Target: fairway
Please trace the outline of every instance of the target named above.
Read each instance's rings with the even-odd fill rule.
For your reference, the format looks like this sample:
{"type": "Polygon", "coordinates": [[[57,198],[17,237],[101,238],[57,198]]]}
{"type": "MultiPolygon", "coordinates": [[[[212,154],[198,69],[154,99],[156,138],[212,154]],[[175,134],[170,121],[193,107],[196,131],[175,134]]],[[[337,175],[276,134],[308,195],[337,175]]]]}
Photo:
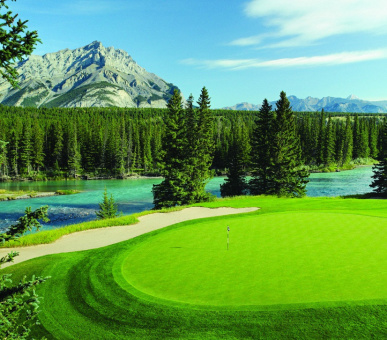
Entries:
{"type": "Polygon", "coordinates": [[[229,306],[294,304],[303,303],[384,299],[387,295],[386,246],[387,224],[385,219],[349,213],[321,212],[287,212],[247,216],[240,220],[228,218],[213,222],[208,221],[185,225],[159,234],[139,244],[130,251],[123,263],[122,270],[125,278],[136,290],[161,299],[198,305],[229,306]],[[230,225],[230,250],[226,249],[227,225],[230,225]]]}

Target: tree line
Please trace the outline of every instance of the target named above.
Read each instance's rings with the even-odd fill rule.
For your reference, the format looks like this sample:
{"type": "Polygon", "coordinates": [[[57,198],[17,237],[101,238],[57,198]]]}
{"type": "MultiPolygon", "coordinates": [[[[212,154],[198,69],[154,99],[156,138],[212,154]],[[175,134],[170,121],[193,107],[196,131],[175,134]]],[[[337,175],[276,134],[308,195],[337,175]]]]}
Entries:
{"type": "MultiPolygon", "coordinates": [[[[147,174],[161,174],[160,159],[162,152],[162,142],[166,134],[164,118],[168,113],[168,109],[85,108],[65,109],[56,108],[48,109],[22,108],[0,106],[0,175],[4,178],[49,178],[74,177],[80,175],[97,176],[125,176],[132,173],[147,174]]],[[[332,170],[351,167],[353,162],[370,158],[376,159],[381,148],[381,130],[383,118],[379,116],[364,116],[353,114],[328,114],[323,112],[295,113],[295,130],[300,142],[302,163],[309,166],[310,170],[332,170]]],[[[211,136],[214,146],[211,168],[219,174],[226,172],[235,161],[236,155],[243,166],[243,172],[252,171],[251,148],[255,138],[254,128],[260,112],[211,110],[211,136]]]]}

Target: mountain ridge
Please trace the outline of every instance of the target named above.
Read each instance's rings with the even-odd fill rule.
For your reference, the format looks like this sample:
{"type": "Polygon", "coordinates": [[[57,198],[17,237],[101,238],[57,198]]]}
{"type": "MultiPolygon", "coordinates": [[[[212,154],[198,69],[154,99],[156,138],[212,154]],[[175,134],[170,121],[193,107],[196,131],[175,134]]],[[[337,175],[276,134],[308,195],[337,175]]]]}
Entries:
{"type": "Polygon", "coordinates": [[[14,89],[4,80],[0,81],[0,103],[6,105],[42,107],[87,107],[94,106],[103,107],[108,106],[131,107],[154,107],[165,108],[176,86],[167,82],[153,73],[148,72],[136,63],[126,51],[112,47],[104,47],[100,41],[95,41],[85,46],[71,50],[67,48],[56,52],[46,54],[42,56],[32,55],[27,59],[16,64],[16,68],[19,73],[19,89],[14,89]]]}
{"type": "MultiPolygon", "coordinates": [[[[376,113],[387,113],[387,100],[371,101],[363,100],[353,95],[348,96],[347,98],[333,97],[329,96],[321,98],[316,98],[309,96],[304,99],[300,99],[293,95],[287,97],[294,111],[309,112],[320,111],[323,109],[327,112],[376,113]]],[[[230,107],[224,107],[221,109],[232,110],[255,111],[260,110],[261,104],[254,104],[243,102],[230,107]]],[[[270,104],[275,108],[276,101],[271,101],[270,104]]]]}

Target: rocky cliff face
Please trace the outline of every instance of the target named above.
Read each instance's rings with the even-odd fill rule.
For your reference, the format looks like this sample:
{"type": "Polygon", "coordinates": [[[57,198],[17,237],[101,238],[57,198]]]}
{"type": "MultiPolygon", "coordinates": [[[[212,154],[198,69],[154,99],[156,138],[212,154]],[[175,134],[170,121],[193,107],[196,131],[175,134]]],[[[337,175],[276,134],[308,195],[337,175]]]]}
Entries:
{"type": "MultiPolygon", "coordinates": [[[[383,101],[368,101],[360,99],[352,95],[346,98],[324,97],[321,99],[309,97],[304,99],[300,99],[295,96],[289,96],[288,98],[294,112],[295,111],[305,111],[309,112],[320,111],[323,109],[327,112],[340,112],[363,113],[387,113],[387,100],[383,101]]],[[[246,103],[241,103],[231,107],[224,108],[224,109],[235,110],[245,110],[249,111],[254,110],[254,111],[258,110],[262,106],[246,103]]],[[[274,110],[276,101],[274,101],[270,103],[274,110]]]]}
{"type": "Polygon", "coordinates": [[[161,108],[165,107],[175,88],[174,84],[168,83],[156,75],[148,72],[136,63],[127,52],[112,47],[106,48],[97,40],[88,45],[74,50],[65,49],[55,53],[49,53],[42,56],[31,55],[26,61],[18,63],[16,67],[20,75],[19,80],[20,89],[14,89],[5,81],[0,81],[0,102],[5,105],[44,107],[89,107],[93,106],[104,107],[108,106],[131,107],[154,107],[161,108]]]}

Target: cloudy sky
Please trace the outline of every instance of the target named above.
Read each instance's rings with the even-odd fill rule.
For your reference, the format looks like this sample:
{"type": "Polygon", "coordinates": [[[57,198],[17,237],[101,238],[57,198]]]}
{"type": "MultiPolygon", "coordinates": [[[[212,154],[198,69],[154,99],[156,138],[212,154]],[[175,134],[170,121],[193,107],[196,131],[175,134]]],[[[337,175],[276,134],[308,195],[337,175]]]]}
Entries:
{"type": "Polygon", "coordinates": [[[212,98],[212,107],[216,108],[233,105],[240,102],[261,103],[263,99],[276,100],[282,90],[299,98],[331,96],[346,97],[353,94],[361,98],[370,100],[387,99],[387,6],[384,0],[209,0],[188,1],[184,0],[71,0],[62,1],[42,0],[18,0],[9,3],[11,11],[17,12],[22,20],[29,20],[29,30],[37,30],[42,41],[34,53],[41,55],[67,48],[71,49],[83,46],[95,40],[101,41],[104,46],[113,46],[127,51],[139,65],[180,87],[186,97],[191,93],[197,98],[201,88],[206,85],[212,98]]]}

